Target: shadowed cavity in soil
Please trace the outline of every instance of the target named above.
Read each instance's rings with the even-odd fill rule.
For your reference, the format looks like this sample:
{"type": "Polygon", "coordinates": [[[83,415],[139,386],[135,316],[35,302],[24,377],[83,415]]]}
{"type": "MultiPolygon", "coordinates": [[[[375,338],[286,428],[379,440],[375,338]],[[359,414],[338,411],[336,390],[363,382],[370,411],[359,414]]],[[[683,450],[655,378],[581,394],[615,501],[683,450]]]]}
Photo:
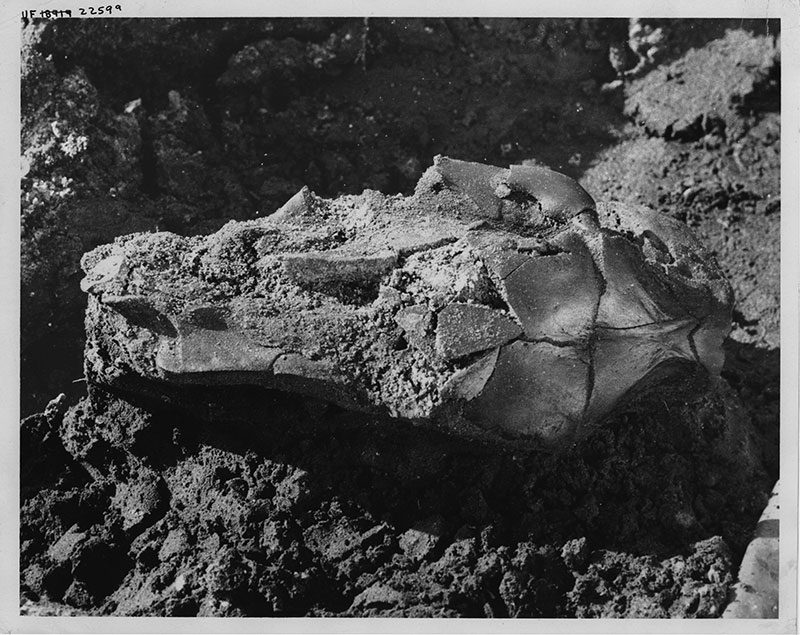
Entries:
{"type": "Polygon", "coordinates": [[[750,414],[754,429],[762,439],[762,449],[764,466],[773,482],[779,479],[780,457],[780,348],[768,349],[751,344],[747,344],[728,338],[723,345],[726,356],[721,376],[737,394],[741,402],[750,414]]]}

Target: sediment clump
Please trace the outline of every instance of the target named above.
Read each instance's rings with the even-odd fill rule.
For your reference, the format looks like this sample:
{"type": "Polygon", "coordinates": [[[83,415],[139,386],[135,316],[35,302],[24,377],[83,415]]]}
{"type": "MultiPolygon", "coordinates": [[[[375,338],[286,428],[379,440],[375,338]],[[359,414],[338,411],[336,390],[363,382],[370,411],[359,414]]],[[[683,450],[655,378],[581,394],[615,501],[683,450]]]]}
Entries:
{"type": "Polygon", "coordinates": [[[263,220],[230,223],[214,235],[188,238],[165,232],[124,236],[85,255],[83,289],[89,294],[87,368],[92,383],[125,390],[131,377],[158,385],[250,385],[297,393],[352,409],[437,425],[461,433],[537,440],[550,447],[577,440],[630,392],[657,383],[659,378],[694,364],[716,377],[724,360],[720,346],[729,329],[733,294],[713,258],[682,224],[644,208],[596,203],[578,184],[562,174],[534,166],[500,168],[438,157],[409,198],[371,192],[327,201],[304,188],[273,215],[263,220]]]}

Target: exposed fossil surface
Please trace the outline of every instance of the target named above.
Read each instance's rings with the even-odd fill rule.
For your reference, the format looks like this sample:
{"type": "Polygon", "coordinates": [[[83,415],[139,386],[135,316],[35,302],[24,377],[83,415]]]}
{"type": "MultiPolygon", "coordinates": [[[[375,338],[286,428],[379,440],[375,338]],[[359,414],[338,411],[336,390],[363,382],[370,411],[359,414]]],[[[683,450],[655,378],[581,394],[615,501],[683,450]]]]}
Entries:
{"type": "Polygon", "coordinates": [[[87,377],[100,385],[125,388],[132,376],[164,384],[254,385],[307,395],[350,408],[443,425],[463,433],[532,438],[554,445],[579,437],[629,393],[689,363],[718,375],[723,361],[721,345],[730,327],[732,292],[714,259],[683,224],[643,207],[596,202],[576,183],[562,174],[538,167],[514,165],[508,169],[438,157],[409,197],[386,196],[373,191],[327,200],[304,188],[268,219],[230,223],[209,237],[184,237],[165,232],[127,235],[84,255],[82,289],[91,296],[87,316],[87,377]]]}

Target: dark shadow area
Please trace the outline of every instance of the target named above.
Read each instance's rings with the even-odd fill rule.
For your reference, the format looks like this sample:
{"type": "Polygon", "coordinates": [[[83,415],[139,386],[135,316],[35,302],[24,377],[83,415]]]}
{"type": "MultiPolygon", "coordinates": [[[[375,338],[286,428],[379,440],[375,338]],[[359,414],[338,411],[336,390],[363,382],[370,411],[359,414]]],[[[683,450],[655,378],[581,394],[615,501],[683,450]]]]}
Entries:
{"type": "Polygon", "coordinates": [[[739,109],[743,114],[748,115],[760,113],[772,112],[779,113],[781,106],[780,84],[781,70],[781,66],[779,63],[773,65],[768,75],[760,82],[755,85],[752,92],[739,104],[739,109]]]}
{"type": "Polygon", "coordinates": [[[726,359],[721,375],[737,394],[744,408],[752,419],[754,428],[763,443],[763,461],[773,482],[779,478],[780,460],[780,348],[768,349],[749,344],[744,344],[728,338],[724,344],[726,359]]]}

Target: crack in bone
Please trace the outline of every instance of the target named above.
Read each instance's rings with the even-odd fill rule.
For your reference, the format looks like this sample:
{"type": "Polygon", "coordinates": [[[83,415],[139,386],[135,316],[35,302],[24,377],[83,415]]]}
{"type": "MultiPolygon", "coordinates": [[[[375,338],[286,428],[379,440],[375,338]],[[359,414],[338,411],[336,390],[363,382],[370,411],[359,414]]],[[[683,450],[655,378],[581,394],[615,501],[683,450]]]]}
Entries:
{"type": "Polygon", "coordinates": [[[694,335],[698,332],[703,325],[702,321],[698,321],[694,328],[689,332],[688,337],[689,344],[693,354],[698,363],[703,364],[698,353],[694,339],[694,335]]]}
{"type": "Polygon", "coordinates": [[[586,386],[586,393],[584,405],[582,413],[583,418],[585,419],[592,399],[594,395],[595,383],[595,360],[596,338],[594,332],[586,348],[588,359],[588,368],[586,386]]]}

